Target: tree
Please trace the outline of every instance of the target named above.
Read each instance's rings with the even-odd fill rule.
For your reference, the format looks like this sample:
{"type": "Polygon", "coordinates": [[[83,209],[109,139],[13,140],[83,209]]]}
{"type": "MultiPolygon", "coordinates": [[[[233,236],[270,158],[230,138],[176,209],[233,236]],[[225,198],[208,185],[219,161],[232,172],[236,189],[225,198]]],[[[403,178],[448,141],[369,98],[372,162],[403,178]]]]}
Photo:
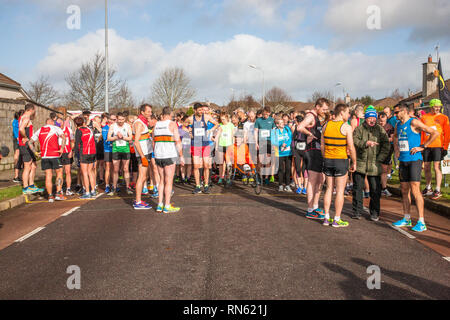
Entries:
{"type": "Polygon", "coordinates": [[[120,88],[114,96],[113,95],[112,102],[112,107],[118,109],[130,109],[135,107],[135,100],[132,93],[129,88],[126,82],[123,82],[120,88]]]}
{"type": "Polygon", "coordinates": [[[404,99],[404,95],[400,93],[400,91],[397,87],[392,93],[390,97],[391,98],[395,99],[396,100],[400,100],[404,99]]]}
{"type": "Polygon", "coordinates": [[[157,106],[161,107],[168,106],[172,108],[183,106],[193,99],[196,93],[195,89],[190,86],[190,80],[182,68],[174,67],[176,68],[168,68],[162,72],[158,79],[152,84],[152,102],[157,106]]]}
{"type": "Polygon", "coordinates": [[[231,112],[239,108],[241,108],[245,110],[243,111],[247,111],[251,109],[257,109],[261,107],[261,104],[256,101],[252,95],[243,95],[238,99],[240,100],[233,100],[228,104],[226,108],[227,108],[226,112],[231,112]]]}
{"type": "Polygon", "coordinates": [[[30,95],[31,99],[40,104],[47,106],[55,103],[60,99],[59,94],[53,87],[49,82],[49,77],[41,75],[39,79],[33,82],[29,82],[29,87],[26,92],[30,95]]]}
{"type": "MultiPolygon", "coordinates": [[[[265,96],[265,101],[267,106],[274,108],[280,105],[284,106],[285,108],[289,106],[292,101],[292,97],[286,93],[283,89],[276,87],[274,87],[268,91],[265,96]]],[[[275,109],[274,112],[276,112],[275,109]]]]}
{"type": "Polygon", "coordinates": [[[362,104],[366,106],[370,105],[374,103],[375,99],[369,95],[365,95],[367,96],[364,96],[360,98],[356,99],[356,101],[361,103],[362,104]]]}
{"type": "Polygon", "coordinates": [[[330,91],[315,91],[312,95],[308,102],[313,103],[317,101],[317,100],[321,98],[325,98],[329,100],[330,101],[334,101],[334,94],[330,91]]]}
{"type": "MultiPolygon", "coordinates": [[[[97,52],[94,57],[89,62],[83,63],[81,67],[78,70],[66,77],[66,81],[71,89],[66,96],[66,100],[69,106],[81,109],[96,110],[103,110],[105,102],[105,88],[106,84],[105,69],[106,64],[104,56],[97,52]]],[[[122,86],[122,81],[116,79],[116,71],[109,67],[109,79],[108,83],[109,95],[109,104],[122,86]]]]}

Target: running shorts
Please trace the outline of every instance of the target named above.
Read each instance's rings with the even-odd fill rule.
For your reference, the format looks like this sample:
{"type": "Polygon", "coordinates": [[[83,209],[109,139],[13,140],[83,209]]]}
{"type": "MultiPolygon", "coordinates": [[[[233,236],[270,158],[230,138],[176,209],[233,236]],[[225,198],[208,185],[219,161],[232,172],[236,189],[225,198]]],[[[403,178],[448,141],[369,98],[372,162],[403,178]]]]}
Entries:
{"type": "Polygon", "coordinates": [[[305,156],[304,160],[306,161],[306,170],[321,173],[323,172],[323,159],[322,154],[320,150],[312,149],[305,152],[305,156]]]}
{"type": "Polygon", "coordinates": [[[87,164],[91,164],[96,162],[96,156],[95,154],[87,155],[82,154],[80,158],[80,163],[87,164]]]}
{"type": "Polygon", "coordinates": [[[323,171],[326,176],[333,177],[341,177],[347,175],[349,168],[349,160],[347,159],[328,159],[324,159],[323,171]]]}
{"type": "Polygon", "coordinates": [[[22,160],[24,163],[29,162],[31,161],[36,162],[36,156],[28,146],[19,146],[19,149],[20,155],[22,158],[22,160]]]}
{"type": "Polygon", "coordinates": [[[422,153],[424,162],[437,162],[441,161],[442,157],[442,148],[425,148],[425,149],[422,153]]]}
{"type": "Polygon", "coordinates": [[[60,160],[61,164],[61,165],[65,166],[66,165],[72,165],[73,161],[73,158],[69,158],[69,154],[67,153],[63,153],[61,156],[60,160]]]}
{"type": "Polygon", "coordinates": [[[110,162],[108,163],[112,162],[112,152],[104,152],[104,162],[110,162]]]}
{"type": "Polygon", "coordinates": [[[191,153],[193,157],[196,157],[207,158],[211,157],[211,149],[209,145],[207,146],[192,146],[191,149],[191,153]]]}
{"type": "Polygon", "coordinates": [[[123,152],[113,152],[112,155],[112,160],[118,161],[121,160],[130,160],[131,156],[131,154],[127,152],[121,153],[123,152]]]}
{"type": "Polygon", "coordinates": [[[42,158],[41,164],[42,170],[54,170],[63,168],[61,163],[60,158],[44,158],[43,160],[42,158]]]}
{"type": "Polygon", "coordinates": [[[422,160],[418,160],[416,161],[404,162],[400,162],[399,167],[399,174],[400,182],[420,182],[421,180],[422,162],[422,160]]]}
{"type": "Polygon", "coordinates": [[[155,162],[158,167],[162,167],[163,168],[171,165],[176,164],[177,160],[177,158],[168,158],[164,159],[155,159],[155,162]]]}

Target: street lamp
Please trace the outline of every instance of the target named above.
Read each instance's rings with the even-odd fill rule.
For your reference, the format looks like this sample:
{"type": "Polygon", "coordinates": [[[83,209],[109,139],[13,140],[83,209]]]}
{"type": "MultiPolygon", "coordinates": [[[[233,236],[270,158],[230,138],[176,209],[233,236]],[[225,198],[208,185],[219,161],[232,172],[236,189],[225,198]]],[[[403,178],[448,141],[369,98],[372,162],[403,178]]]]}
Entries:
{"type": "Polygon", "coordinates": [[[338,82],[338,84],[337,82],[333,89],[333,96],[334,102],[334,106],[336,106],[336,97],[335,95],[336,89],[338,86],[342,86],[342,83],[338,82]]]}
{"type": "Polygon", "coordinates": [[[263,109],[265,106],[265,80],[264,71],[263,69],[258,67],[254,65],[249,65],[249,67],[260,71],[262,72],[263,80],[263,97],[262,101],[263,105],[263,109]]]}
{"type": "Polygon", "coordinates": [[[105,0],[105,112],[109,112],[109,87],[108,89],[109,81],[109,71],[108,46],[108,19],[107,6],[107,2],[109,1],[105,0]]]}

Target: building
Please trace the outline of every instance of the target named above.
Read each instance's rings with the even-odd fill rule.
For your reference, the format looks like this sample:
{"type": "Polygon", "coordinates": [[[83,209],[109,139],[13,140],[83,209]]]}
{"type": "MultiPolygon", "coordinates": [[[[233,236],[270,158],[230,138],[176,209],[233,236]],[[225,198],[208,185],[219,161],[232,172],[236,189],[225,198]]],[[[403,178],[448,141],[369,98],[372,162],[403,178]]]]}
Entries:
{"type": "Polygon", "coordinates": [[[15,113],[24,108],[27,103],[33,103],[36,107],[36,113],[33,122],[34,127],[38,128],[44,125],[46,120],[51,112],[55,112],[63,116],[62,112],[34,102],[22,87],[21,84],[1,73],[0,74],[0,147],[6,151],[2,156],[0,163],[0,171],[13,169],[14,165],[14,151],[13,144],[12,123],[15,113]]]}

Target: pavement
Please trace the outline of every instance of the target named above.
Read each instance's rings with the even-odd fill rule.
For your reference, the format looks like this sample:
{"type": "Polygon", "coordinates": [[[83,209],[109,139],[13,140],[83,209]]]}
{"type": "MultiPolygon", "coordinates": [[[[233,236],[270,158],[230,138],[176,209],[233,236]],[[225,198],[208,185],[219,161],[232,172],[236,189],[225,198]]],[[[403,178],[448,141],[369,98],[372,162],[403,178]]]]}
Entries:
{"type": "Polygon", "coordinates": [[[418,234],[406,229],[402,234],[388,224],[401,217],[401,204],[397,198],[383,199],[381,221],[350,220],[351,206],[348,200],[345,205],[343,218],[351,223],[348,228],[323,227],[320,222],[305,218],[306,205],[304,196],[276,192],[274,188],[265,188],[260,196],[255,195],[251,188],[237,184],[231,190],[215,186],[210,195],[191,195],[192,186],[176,186],[173,203],[183,209],[179,213],[166,215],[132,209],[132,196],[112,197],[102,195],[94,200],[80,200],[72,197],[69,201],[50,204],[39,200],[0,213],[0,299],[226,299],[246,300],[266,299],[450,299],[450,264],[444,257],[450,257],[450,224],[448,218],[426,211],[427,232],[418,234]],[[381,289],[368,290],[368,267],[374,265],[381,269],[381,289]],[[71,277],[69,266],[79,266],[81,289],[71,290],[66,286],[71,277]]]}

